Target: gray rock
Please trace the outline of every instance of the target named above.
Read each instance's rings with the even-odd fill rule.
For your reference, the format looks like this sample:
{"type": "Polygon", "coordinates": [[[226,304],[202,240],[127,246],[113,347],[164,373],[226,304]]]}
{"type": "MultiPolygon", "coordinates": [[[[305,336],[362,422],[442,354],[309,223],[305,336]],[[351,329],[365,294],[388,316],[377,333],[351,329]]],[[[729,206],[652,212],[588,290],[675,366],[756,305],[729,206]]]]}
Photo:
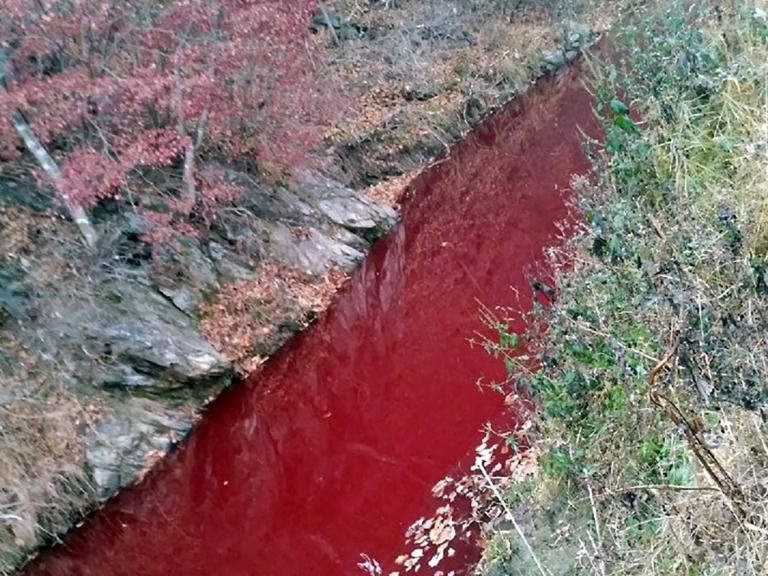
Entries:
{"type": "Polygon", "coordinates": [[[2,325],[4,316],[9,316],[17,320],[20,320],[28,317],[28,300],[31,294],[31,289],[24,281],[26,274],[25,270],[16,262],[0,257],[0,325],[2,325]]]}
{"type": "Polygon", "coordinates": [[[218,243],[211,241],[208,246],[208,250],[217,272],[220,278],[224,281],[231,281],[252,279],[257,277],[257,274],[253,271],[252,266],[248,267],[244,261],[229,249],[218,243]]]}
{"type": "Polygon", "coordinates": [[[570,21],[565,23],[562,30],[563,44],[561,48],[546,50],[541,53],[542,64],[544,71],[554,71],[564,66],[578,57],[582,50],[588,46],[595,38],[595,33],[589,25],[577,22],[570,21]]]}
{"type": "Polygon", "coordinates": [[[315,228],[308,229],[305,236],[299,236],[291,229],[280,221],[269,225],[268,240],[266,250],[269,257],[285,265],[313,274],[322,274],[328,271],[332,266],[339,266],[345,269],[349,269],[356,265],[364,256],[363,246],[359,246],[360,239],[355,237],[358,247],[350,246],[350,236],[342,235],[343,239],[336,238],[315,228]]]}
{"type": "Polygon", "coordinates": [[[44,212],[52,207],[54,196],[50,188],[42,188],[32,181],[24,181],[0,180],[0,203],[5,202],[24,206],[40,213],[44,212]]]}
{"type": "Polygon", "coordinates": [[[466,100],[464,104],[464,117],[470,126],[475,126],[479,124],[485,115],[487,109],[481,99],[471,94],[466,100]]]}
{"type": "Polygon", "coordinates": [[[336,196],[318,200],[317,205],[321,212],[325,214],[331,221],[346,228],[357,230],[361,229],[364,230],[375,229],[379,224],[368,209],[366,205],[360,202],[358,198],[348,197],[336,196]]]}
{"type": "Polygon", "coordinates": [[[440,93],[440,89],[438,86],[430,84],[421,84],[423,85],[411,86],[406,86],[403,92],[404,98],[409,101],[426,101],[436,97],[440,93]]]}
{"type": "MultiPolygon", "coordinates": [[[[391,208],[376,203],[357,192],[316,171],[304,170],[296,174],[296,183],[293,188],[279,187],[269,190],[256,186],[243,175],[232,175],[239,185],[245,188],[242,209],[225,214],[216,225],[216,231],[229,242],[237,245],[240,252],[253,259],[275,260],[285,265],[315,274],[325,273],[332,265],[350,269],[362,258],[371,241],[391,228],[398,218],[391,208]]],[[[237,278],[246,276],[245,266],[237,262],[238,257],[216,243],[211,243],[209,250],[215,265],[221,274],[237,278]]]]}
{"type": "Polygon", "coordinates": [[[380,234],[388,230],[397,221],[397,215],[391,208],[377,204],[353,190],[317,172],[309,171],[302,171],[297,176],[297,180],[304,198],[332,222],[347,229],[365,234],[372,232],[380,234]]]}
{"type": "Polygon", "coordinates": [[[153,278],[158,287],[159,292],[169,298],[178,309],[191,317],[197,317],[199,306],[203,302],[205,294],[215,291],[218,285],[218,278],[215,265],[206,253],[201,242],[196,238],[183,238],[175,246],[164,251],[155,264],[155,271],[153,278]]]}
{"type": "Polygon", "coordinates": [[[99,379],[105,387],[122,387],[138,389],[154,389],[158,388],[158,384],[157,379],[147,374],[142,373],[125,364],[105,367],[101,370],[99,379]]]}
{"type": "Polygon", "coordinates": [[[134,482],[148,464],[148,457],[153,453],[164,454],[189,431],[193,420],[182,411],[169,408],[151,400],[131,398],[89,429],[86,438],[86,460],[95,485],[97,497],[101,502],[111,497],[121,488],[134,482]]]}
{"type": "Polygon", "coordinates": [[[567,63],[567,59],[565,51],[561,49],[553,49],[542,52],[542,57],[544,68],[547,70],[552,71],[560,68],[567,63]]]}
{"type": "Polygon", "coordinates": [[[89,304],[81,303],[81,307],[59,324],[56,329],[69,341],[79,343],[86,352],[82,378],[104,386],[138,387],[147,391],[159,391],[197,384],[229,381],[232,369],[231,364],[208,344],[196,330],[191,320],[150,287],[133,282],[125,282],[103,289],[101,298],[89,304]]]}
{"type": "Polygon", "coordinates": [[[188,285],[177,284],[175,287],[165,286],[158,287],[159,292],[171,300],[176,307],[183,312],[191,316],[196,315],[203,300],[201,293],[188,285]]]}
{"type": "Polygon", "coordinates": [[[565,41],[565,47],[566,51],[571,50],[577,51],[589,45],[594,39],[596,35],[594,30],[587,24],[573,21],[569,21],[565,23],[563,34],[565,41]]]}
{"type": "Polygon", "coordinates": [[[100,324],[91,336],[109,344],[113,354],[121,361],[141,372],[158,376],[165,382],[185,383],[213,379],[225,376],[230,368],[228,362],[220,355],[192,329],[180,329],[156,316],[142,319],[124,318],[108,325],[100,324]]]}

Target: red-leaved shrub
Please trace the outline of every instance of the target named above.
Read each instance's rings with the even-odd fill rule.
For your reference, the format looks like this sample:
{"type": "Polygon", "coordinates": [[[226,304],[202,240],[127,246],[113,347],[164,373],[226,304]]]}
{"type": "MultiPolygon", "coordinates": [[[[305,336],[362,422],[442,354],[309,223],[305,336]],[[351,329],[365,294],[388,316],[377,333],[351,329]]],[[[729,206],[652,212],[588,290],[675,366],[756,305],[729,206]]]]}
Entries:
{"type": "Polygon", "coordinates": [[[14,111],[20,112],[37,138],[59,162],[63,178],[53,183],[63,195],[87,208],[107,197],[119,197],[134,185],[141,170],[172,167],[181,171],[183,184],[178,193],[180,201],[166,205],[167,216],[154,218],[156,222],[189,218],[194,213],[201,221],[211,221],[216,204],[234,199],[235,190],[220,173],[200,168],[209,157],[279,170],[304,160],[331,118],[333,103],[317,69],[319,59],[309,34],[309,16],[316,3],[312,0],[176,0],[172,2],[95,0],[0,0],[0,76],[5,75],[0,93],[0,159],[15,159],[24,148],[11,120],[14,111]]]}

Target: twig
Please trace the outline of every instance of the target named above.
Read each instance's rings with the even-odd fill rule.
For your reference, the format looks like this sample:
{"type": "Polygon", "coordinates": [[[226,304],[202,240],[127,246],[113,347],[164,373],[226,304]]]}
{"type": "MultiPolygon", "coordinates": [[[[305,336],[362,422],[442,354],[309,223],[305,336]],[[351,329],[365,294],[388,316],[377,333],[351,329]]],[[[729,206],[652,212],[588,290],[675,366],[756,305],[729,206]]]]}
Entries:
{"type": "Polygon", "coordinates": [[[749,522],[744,522],[744,526],[749,529],[760,533],[764,535],[768,536],[768,530],[767,530],[749,522]]]}
{"type": "Polygon", "coordinates": [[[660,224],[656,218],[652,214],[648,214],[647,217],[658,236],[666,243],[668,239],[660,224]]]}
{"type": "Polygon", "coordinates": [[[480,461],[478,464],[480,470],[486,481],[489,485],[496,498],[503,508],[507,517],[512,523],[515,530],[534,561],[540,573],[544,576],[551,576],[549,572],[543,566],[532,548],[520,526],[515,519],[513,514],[499,490],[488,473],[483,463],[480,461]]]}
{"type": "Polygon", "coordinates": [[[334,46],[338,47],[340,45],[340,41],[339,37],[336,32],[330,17],[323,2],[318,2],[318,6],[322,14],[323,18],[330,33],[331,34],[334,46]]]}
{"type": "Polygon", "coordinates": [[[694,455],[710,477],[720,489],[720,490],[732,503],[741,520],[748,518],[743,491],[738,484],[730,475],[714,454],[700,437],[695,427],[671,398],[657,389],[656,380],[659,374],[676,354],[679,343],[679,332],[669,351],[654,367],[649,374],[647,382],[649,400],[663,411],[674,425],[682,430],[694,455]]]}
{"type": "Polygon", "coordinates": [[[599,549],[600,547],[601,553],[603,548],[602,539],[600,525],[597,513],[593,492],[590,484],[588,482],[587,485],[591,507],[594,521],[595,523],[595,529],[598,541],[599,549]]]}
{"type": "Polygon", "coordinates": [[[720,492],[719,488],[712,486],[696,486],[674,485],[661,485],[647,484],[645,485],[636,485],[627,487],[613,492],[613,493],[624,492],[628,492],[638,490],[658,490],[681,491],[707,491],[720,492]]]}
{"type": "MultiPolygon", "coordinates": [[[[599,571],[602,576],[606,576],[604,556],[601,543],[596,544],[592,535],[590,531],[587,531],[587,535],[589,539],[591,545],[598,562],[599,571]]],[[[594,568],[594,563],[590,557],[590,562],[593,563],[594,568]]]]}

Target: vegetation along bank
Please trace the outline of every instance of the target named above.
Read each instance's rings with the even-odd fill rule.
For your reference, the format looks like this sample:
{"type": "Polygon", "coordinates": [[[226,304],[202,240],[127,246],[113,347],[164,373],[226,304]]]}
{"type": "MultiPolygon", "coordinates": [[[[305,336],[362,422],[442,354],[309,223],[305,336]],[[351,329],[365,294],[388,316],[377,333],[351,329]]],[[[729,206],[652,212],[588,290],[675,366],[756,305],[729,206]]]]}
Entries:
{"type": "Polygon", "coordinates": [[[768,25],[765,2],[658,2],[635,8],[611,34],[612,57],[590,59],[589,82],[605,132],[605,141],[589,144],[594,164],[594,177],[575,181],[583,221],[574,239],[551,255],[556,271],[553,306],[536,310],[532,334],[516,335],[532,344],[524,353],[511,345],[519,340],[506,333],[490,348],[509,366],[511,392],[530,391],[538,404],[527,439],[508,435],[509,446],[531,443],[529,458],[514,458],[508,473],[493,480],[503,491],[503,507],[497,498],[486,526],[486,550],[477,574],[726,575],[762,575],[768,573],[768,133],[768,25]],[[528,371],[533,356],[541,369],[528,371]]]}

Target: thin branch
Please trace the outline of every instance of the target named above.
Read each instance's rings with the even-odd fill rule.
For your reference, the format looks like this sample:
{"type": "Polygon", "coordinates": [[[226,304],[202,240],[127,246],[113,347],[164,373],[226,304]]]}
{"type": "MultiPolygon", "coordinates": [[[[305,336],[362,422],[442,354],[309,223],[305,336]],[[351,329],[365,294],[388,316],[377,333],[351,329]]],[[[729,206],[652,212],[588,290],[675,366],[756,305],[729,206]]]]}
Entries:
{"type": "Polygon", "coordinates": [[[612,491],[612,493],[636,491],[637,490],[656,490],[679,491],[701,491],[722,492],[719,488],[712,486],[701,486],[671,485],[646,484],[642,485],[636,485],[623,488],[617,491],[612,491]]]}
{"type": "Polygon", "coordinates": [[[596,507],[594,496],[591,484],[587,483],[588,492],[594,521],[595,525],[595,529],[598,541],[599,547],[602,553],[603,545],[602,540],[601,529],[596,507]]]}
{"type": "Polygon", "coordinates": [[[486,481],[489,485],[496,498],[503,508],[507,517],[512,523],[515,530],[529,553],[534,561],[540,573],[544,576],[551,576],[541,563],[531,546],[520,526],[517,522],[511,510],[507,504],[498,488],[488,473],[483,463],[478,461],[479,468],[486,481]]]}
{"type": "Polygon", "coordinates": [[[197,194],[195,178],[195,157],[198,149],[204,137],[209,113],[207,108],[199,118],[197,123],[195,137],[186,150],[183,167],[183,180],[190,209],[193,207],[197,199],[197,194]]]}
{"type": "Polygon", "coordinates": [[[333,42],[334,46],[340,46],[340,40],[336,32],[332,22],[329,15],[323,2],[318,2],[318,6],[320,10],[325,21],[326,25],[329,30],[332,37],[333,42]]]}
{"type": "Polygon", "coordinates": [[[654,366],[649,375],[647,381],[649,400],[664,412],[668,418],[673,424],[681,429],[694,455],[710,477],[734,506],[740,520],[748,518],[744,494],[739,485],[731,476],[720,461],[701,438],[689,419],[669,396],[658,390],[656,383],[659,374],[668,364],[676,354],[680,339],[679,330],[667,354],[654,366]]]}

